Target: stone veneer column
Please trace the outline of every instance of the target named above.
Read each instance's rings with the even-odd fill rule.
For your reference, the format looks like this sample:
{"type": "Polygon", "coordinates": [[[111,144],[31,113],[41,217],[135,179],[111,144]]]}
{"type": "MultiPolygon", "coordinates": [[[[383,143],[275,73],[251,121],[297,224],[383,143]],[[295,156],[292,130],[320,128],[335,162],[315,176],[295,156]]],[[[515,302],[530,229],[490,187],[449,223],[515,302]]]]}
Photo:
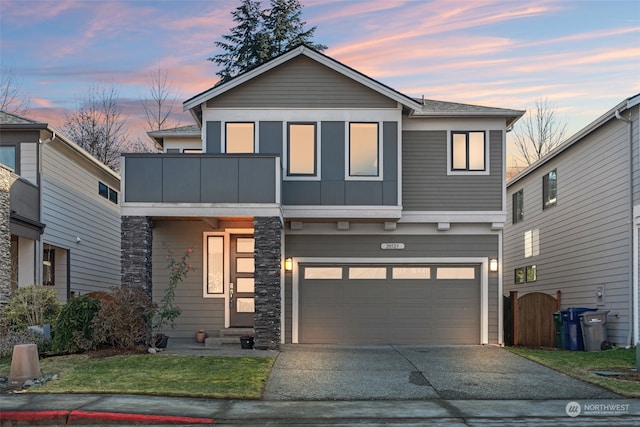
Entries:
{"type": "Polygon", "coordinates": [[[11,258],[10,206],[10,181],[11,171],[0,164],[0,309],[9,302],[11,295],[11,271],[12,267],[11,258]]]}
{"type": "Polygon", "coordinates": [[[254,345],[256,349],[279,349],[281,333],[281,243],[281,231],[282,225],[279,217],[257,217],[254,219],[255,259],[255,341],[254,345]]]}
{"type": "Polygon", "coordinates": [[[144,290],[151,300],[152,294],[152,220],[150,217],[138,216],[123,216],[121,220],[121,274],[122,286],[128,286],[144,290]]]}

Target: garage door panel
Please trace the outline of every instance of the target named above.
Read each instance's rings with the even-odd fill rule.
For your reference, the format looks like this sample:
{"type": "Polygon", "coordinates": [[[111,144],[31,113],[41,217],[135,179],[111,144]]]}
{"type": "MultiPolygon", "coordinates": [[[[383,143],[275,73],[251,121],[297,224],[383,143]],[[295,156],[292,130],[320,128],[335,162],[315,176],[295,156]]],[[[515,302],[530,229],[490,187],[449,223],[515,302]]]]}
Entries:
{"type": "MultiPolygon", "coordinates": [[[[348,279],[347,274],[343,280],[305,280],[301,273],[299,292],[299,343],[386,344],[478,344],[480,340],[480,286],[478,268],[475,275],[476,279],[452,279],[456,272],[455,266],[447,271],[447,278],[439,280],[434,277],[422,279],[393,279],[391,274],[387,274],[388,279],[348,279]]],[[[469,275],[469,265],[460,268],[469,275]]],[[[390,271],[391,266],[381,266],[390,271]]]]}

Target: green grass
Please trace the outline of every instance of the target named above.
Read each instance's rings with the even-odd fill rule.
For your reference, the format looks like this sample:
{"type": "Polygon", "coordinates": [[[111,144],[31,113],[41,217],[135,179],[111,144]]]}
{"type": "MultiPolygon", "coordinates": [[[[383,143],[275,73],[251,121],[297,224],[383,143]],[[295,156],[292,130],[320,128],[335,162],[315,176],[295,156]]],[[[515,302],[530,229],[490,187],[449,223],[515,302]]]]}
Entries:
{"type": "Polygon", "coordinates": [[[604,351],[589,352],[533,349],[516,347],[506,347],[507,350],[575,378],[600,386],[627,397],[640,397],[640,381],[633,381],[600,376],[593,373],[594,370],[605,370],[609,371],[618,369],[635,368],[636,349],[615,349],[604,351]]]}
{"type": "MultiPolygon", "coordinates": [[[[85,355],[74,355],[46,358],[39,361],[44,374],[59,374],[59,379],[27,390],[31,393],[93,393],[136,394],[216,398],[225,399],[257,399],[261,397],[275,358],[154,355],[148,354],[115,356],[97,359],[92,359],[85,355]]],[[[0,375],[8,375],[11,365],[3,362],[0,366],[0,375]]]]}

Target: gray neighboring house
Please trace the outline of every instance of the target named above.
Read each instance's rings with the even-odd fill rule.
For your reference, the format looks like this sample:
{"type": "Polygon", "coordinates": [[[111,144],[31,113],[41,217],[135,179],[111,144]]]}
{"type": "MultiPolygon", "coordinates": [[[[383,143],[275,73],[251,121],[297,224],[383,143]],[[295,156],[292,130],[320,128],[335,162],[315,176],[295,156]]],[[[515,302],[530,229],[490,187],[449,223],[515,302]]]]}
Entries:
{"type": "Polygon", "coordinates": [[[411,98],[303,45],[225,83],[213,87],[185,101],[184,108],[192,113],[197,127],[154,132],[151,136],[165,149],[163,154],[125,154],[122,158],[122,283],[144,288],[157,302],[162,296],[168,280],[167,257],[169,250],[177,257],[192,249],[189,261],[195,268],[177,288],[176,301],[183,311],[171,336],[192,337],[201,327],[212,333],[239,327],[254,328],[256,348],[275,348],[284,343],[403,344],[498,344],[502,342],[502,231],[507,218],[505,183],[505,134],[524,111],[411,98]]]}
{"type": "Polygon", "coordinates": [[[542,292],[555,296],[558,289],[562,292],[561,307],[583,307],[609,310],[607,330],[610,340],[620,346],[638,344],[638,289],[640,202],[639,118],[640,112],[640,93],[621,102],[563,143],[552,152],[508,181],[507,190],[510,218],[504,229],[504,292],[515,290],[521,295],[531,292],[542,292]]]}
{"type": "Polygon", "coordinates": [[[2,215],[0,252],[2,258],[10,261],[2,264],[2,303],[6,302],[12,291],[19,287],[37,284],[53,287],[62,303],[73,295],[107,289],[120,284],[120,179],[118,175],[49,125],[2,111],[0,115],[0,164],[5,202],[1,207],[2,215]]]}

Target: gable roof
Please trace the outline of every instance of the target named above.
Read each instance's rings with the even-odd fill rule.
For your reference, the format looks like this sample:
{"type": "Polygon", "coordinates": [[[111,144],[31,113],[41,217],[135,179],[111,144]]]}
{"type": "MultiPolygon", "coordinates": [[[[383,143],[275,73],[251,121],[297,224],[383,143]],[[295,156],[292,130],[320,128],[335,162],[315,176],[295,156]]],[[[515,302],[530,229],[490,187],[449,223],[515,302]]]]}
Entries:
{"type": "Polygon", "coordinates": [[[153,131],[147,132],[148,136],[153,139],[156,144],[163,146],[164,142],[164,138],[169,137],[200,137],[201,133],[200,128],[196,125],[189,125],[185,126],[181,126],[173,128],[153,131]]]}
{"type": "Polygon", "coordinates": [[[197,122],[201,125],[201,106],[204,102],[223,94],[268,71],[296,57],[303,55],[397,102],[407,108],[412,116],[421,117],[437,116],[458,117],[466,117],[470,116],[481,117],[493,116],[507,118],[507,126],[509,127],[524,114],[525,111],[486,107],[440,101],[418,99],[407,96],[384,84],[379,82],[348,66],[305,45],[300,45],[284,53],[249,71],[243,73],[222,84],[218,84],[190,98],[183,103],[183,110],[190,110],[197,122]]]}
{"type": "MultiPolygon", "coordinates": [[[[0,110],[0,130],[39,130],[45,133],[46,137],[50,140],[57,139],[65,145],[82,156],[87,160],[119,181],[121,176],[115,172],[98,160],[85,150],[52,127],[46,123],[40,122],[14,114],[0,110]]],[[[46,141],[39,141],[42,143],[48,142],[46,141]]]]}
{"type": "Polygon", "coordinates": [[[513,185],[522,179],[553,159],[574,145],[580,142],[585,137],[611,120],[617,117],[623,111],[627,110],[640,104],[640,93],[628,98],[622,101],[582,129],[570,137],[546,155],[521,171],[516,175],[507,181],[507,187],[513,185]]]}

